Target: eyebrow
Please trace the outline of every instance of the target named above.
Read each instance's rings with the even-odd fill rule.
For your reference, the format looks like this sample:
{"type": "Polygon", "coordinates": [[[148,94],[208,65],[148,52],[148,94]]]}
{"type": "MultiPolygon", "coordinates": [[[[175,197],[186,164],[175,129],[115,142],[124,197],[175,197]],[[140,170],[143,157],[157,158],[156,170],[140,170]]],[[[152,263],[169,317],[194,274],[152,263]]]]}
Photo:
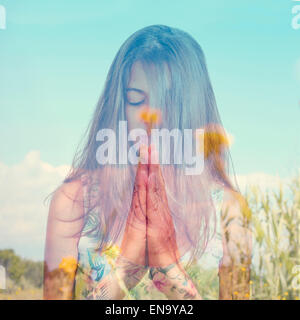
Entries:
{"type": "Polygon", "coordinates": [[[141,93],[145,95],[146,93],[146,92],[140,89],[134,88],[127,88],[126,91],[135,91],[141,93]]]}

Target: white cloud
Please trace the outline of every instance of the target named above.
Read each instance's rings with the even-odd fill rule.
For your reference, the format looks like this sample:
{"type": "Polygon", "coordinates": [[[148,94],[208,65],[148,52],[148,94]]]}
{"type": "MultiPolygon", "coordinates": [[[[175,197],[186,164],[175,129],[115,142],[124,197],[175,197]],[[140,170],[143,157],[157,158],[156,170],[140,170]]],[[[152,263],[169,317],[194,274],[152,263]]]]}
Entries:
{"type": "Polygon", "coordinates": [[[0,162],[0,248],[13,248],[18,254],[35,259],[43,259],[43,254],[48,208],[43,201],[62,181],[67,173],[69,168],[68,166],[59,166],[55,167],[41,160],[39,151],[31,151],[25,157],[23,161],[15,165],[8,166],[0,162]]]}
{"type": "Polygon", "coordinates": [[[278,175],[271,175],[261,172],[255,172],[257,173],[253,173],[245,175],[236,175],[237,181],[242,192],[246,190],[248,186],[255,186],[259,187],[262,191],[270,190],[274,190],[278,189],[281,183],[282,183],[284,186],[287,181],[288,180],[283,178],[278,175]]]}

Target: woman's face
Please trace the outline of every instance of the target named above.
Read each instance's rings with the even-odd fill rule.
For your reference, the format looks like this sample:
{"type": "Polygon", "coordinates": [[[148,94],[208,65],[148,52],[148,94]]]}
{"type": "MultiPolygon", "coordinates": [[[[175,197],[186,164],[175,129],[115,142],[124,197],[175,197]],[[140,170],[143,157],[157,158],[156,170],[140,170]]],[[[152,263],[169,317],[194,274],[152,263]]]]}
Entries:
{"type": "Polygon", "coordinates": [[[146,126],[138,117],[138,113],[141,107],[149,106],[149,87],[147,82],[147,78],[143,68],[141,62],[137,61],[139,62],[134,63],[132,67],[129,81],[128,86],[126,92],[126,114],[128,125],[128,129],[131,130],[137,128],[141,128],[146,130],[146,126]]]}

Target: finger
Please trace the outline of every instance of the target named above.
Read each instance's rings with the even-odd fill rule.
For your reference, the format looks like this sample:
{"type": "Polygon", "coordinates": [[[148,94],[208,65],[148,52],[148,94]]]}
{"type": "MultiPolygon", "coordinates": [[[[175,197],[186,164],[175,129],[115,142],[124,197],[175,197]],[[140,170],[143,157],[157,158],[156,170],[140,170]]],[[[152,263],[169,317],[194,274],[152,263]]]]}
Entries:
{"type": "Polygon", "coordinates": [[[140,148],[140,158],[137,169],[136,174],[134,186],[138,187],[138,190],[144,192],[147,186],[148,174],[148,164],[143,162],[147,161],[148,155],[148,149],[146,145],[141,145],[140,148]]]}
{"type": "Polygon", "coordinates": [[[177,251],[176,239],[176,235],[172,216],[168,204],[167,196],[165,188],[165,184],[158,160],[158,153],[156,147],[152,144],[149,148],[149,157],[150,161],[149,166],[149,171],[147,195],[147,236],[150,242],[150,256],[152,260],[155,256],[159,257],[164,251],[168,257],[176,256],[175,252],[177,251]]]}
{"type": "MultiPolygon", "coordinates": [[[[148,153],[149,151],[148,149],[148,145],[147,145],[143,143],[141,143],[139,150],[139,154],[140,154],[139,158],[139,162],[143,164],[148,164],[148,155],[149,157],[148,153]]],[[[144,167],[149,167],[147,166],[146,166],[144,167]]]]}
{"type": "Polygon", "coordinates": [[[160,216],[162,219],[161,215],[169,213],[168,201],[166,192],[165,187],[165,183],[158,160],[158,155],[156,147],[152,144],[149,148],[149,159],[151,159],[149,166],[149,172],[147,190],[147,210],[149,206],[150,212],[151,213],[156,210],[160,210],[160,216]]]}
{"type": "MultiPolygon", "coordinates": [[[[139,162],[138,165],[135,178],[131,205],[127,220],[127,232],[135,232],[135,229],[139,230],[143,232],[146,228],[146,198],[147,190],[148,170],[148,166],[139,162]]],[[[142,149],[141,154],[146,151],[142,149]]],[[[148,148],[147,151],[148,153],[148,148]]]]}
{"type": "Polygon", "coordinates": [[[148,175],[149,173],[148,180],[148,192],[152,195],[159,195],[162,190],[164,186],[164,184],[161,173],[160,172],[160,168],[158,160],[158,153],[156,148],[154,144],[151,144],[149,148],[149,164],[148,175]]]}
{"type": "Polygon", "coordinates": [[[121,255],[125,257],[128,260],[135,264],[141,265],[145,265],[146,261],[145,255],[146,251],[146,194],[147,172],[147,168],[143,164],[139,163],[136,174],[133,193],[132,196],[132,201],[129,213],[127,218],[125,230],[121,246],[121,255]]]}
{"type": "Polygon", "coordinates": [[[148,152],[149,156],[149,176],[152,172],[152,174],[158,173],[159,167],[159,156],[158,151],[154,143],[149,146],[148,152]]]}
{"type": "MultiPolygon", "coordinates": [[[[146,216],[146,196],[147,192],[148,172],[148,166],[147,164],[143,164],[142,161],[139,161],[135,179],[133,194],[132,207],[135,211],[138,216],[145,218],[146,216]]],[[[140,157],[144,159],[146,158],[146,153],[148,156],[148,148],[145,146],[141,146],[140,151],[140,157]]]]}
{"type": "Polygon", "coordinates": [[[159,162],[159,154],[155,145],[151,144],[149,148],[149,157],[150,161],[149,166],[148,190],[148,192],[154,192],[158,194],[163,202],[167,204],[167,196],[165,188],[165,181],[162,174],[161,168],[159,162]]]}

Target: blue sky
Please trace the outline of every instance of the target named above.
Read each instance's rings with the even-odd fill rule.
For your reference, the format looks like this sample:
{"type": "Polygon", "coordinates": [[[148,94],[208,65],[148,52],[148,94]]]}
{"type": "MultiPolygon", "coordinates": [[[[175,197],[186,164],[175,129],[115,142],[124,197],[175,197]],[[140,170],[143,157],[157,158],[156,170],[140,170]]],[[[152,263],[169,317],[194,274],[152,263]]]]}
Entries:
{"type": "Polygon", "coordinates": [[[270,186],[274,184],[273,176],[288,177],[299,167],[300,153],[299,133],[300,97],[300,29],[295,30],[291,27],[292,9],[298,3],[287,0],[249,0],[187,1],[88,0],[84,1],[64,0],[41,1],[37,0],[0,0],[6,11],[7,25],[5,30],[0,30],[0,233],[0,247],[12,247],[21,255],[36,259],[42,259],[48,207],[42,205],[42,199],[58,185],[71,162],[75,149],[91,117],[104,83],[110,65],[121,44],[135,31],[148,25],[163,24],[183,29],[191,34],[200,44],[205,54],[208,68],[221,116],[226,129],[235,137],[231,151],[236,173],[242,177],[251,176],[253,181],[263,181],[270,186]]]}
{"type": "Polygon", "coordinates": [[[0,31],[0,93],[1,119],[0,161],[8,164],[17,163],[31,150],[40,150],[42,159],[54,165],[69,164],[77,144],[90,118],[100,93],[109,67],[118,49],[128,36],[138,29],[148,25],[160,23],[180,28],[190,33],[200,44],[204,51],[222,119],[226,128],[235,138],[232,153],[236,171],[243,174],[259,171],[274,174],[287,175],[290,169],[298,166],[300,155],[299,150],[300,74],[297,78],[295,65],[300,57],[300,31],[291,28],[292,8],[298,2],[261,0],[241,1],[232,0],[211,2],[207,1],[104,1],[73,1],[1,0],[0,4],[5,5],[7,16],[7,29],[0,31]]]}

